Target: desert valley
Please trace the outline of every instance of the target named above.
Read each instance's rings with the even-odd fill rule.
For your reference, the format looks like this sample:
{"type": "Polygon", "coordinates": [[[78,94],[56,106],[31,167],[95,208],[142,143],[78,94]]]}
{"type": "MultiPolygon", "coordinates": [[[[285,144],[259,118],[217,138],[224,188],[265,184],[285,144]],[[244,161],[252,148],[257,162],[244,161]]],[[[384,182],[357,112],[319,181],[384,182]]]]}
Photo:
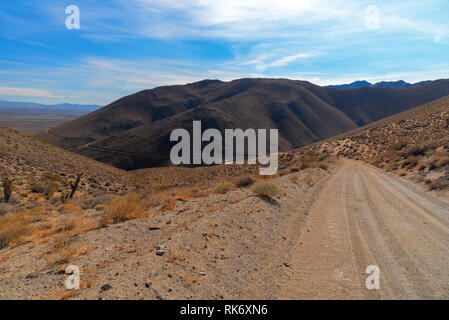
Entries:
{"type": "Polygon", "coordinates": [[[128,96],[84,116],[31,136],[6,127],[0,127],[0,171],[2,179],[0,213],[0,298],[5,299],[430,299],[446,299],[449,295],[449,125],[449,80],[427,82],[406,88],[378,87],[346,88],[319,87],[308,82],[279,79],[242,79],[230,82],[203,81],[181,86],[162,87],[128,96]],[[227,164],[211,166],[174,166],[169,164],[169,132],[177,127],[191,130],[192,120],[202,120],[206,128],[279,128],[279,171],[273,176],[259,175],[259,164],[227,164]],[[366,267],[377,265],[381,271],[380,290],[366,290],[366,267]],[[66,268],[70,265],[78,266],[80,274],[80,289],[66,290],[66,268]]]}

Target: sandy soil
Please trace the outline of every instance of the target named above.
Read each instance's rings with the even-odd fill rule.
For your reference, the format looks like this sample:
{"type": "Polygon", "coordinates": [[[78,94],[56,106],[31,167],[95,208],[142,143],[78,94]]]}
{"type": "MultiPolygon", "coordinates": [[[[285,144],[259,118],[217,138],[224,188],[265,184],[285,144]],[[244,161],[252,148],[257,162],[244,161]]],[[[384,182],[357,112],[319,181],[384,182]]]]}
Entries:
{"type": "Polygon", "coordinates": [[[413,188],[397,177],[360,162],[343,160],[326,171],[318,168],[308,169],[272,180],[282,189],[282,194],[271,202],[254,196],[250,189],[237,189],[222,195],[211,195],[178,203],[173,211],[154,213],[151,218],[130,221],[92,231],[67,240],[67,248],[87,248],[83,254],[58,265],[48,263],[48,254],[52,249],[52,243],[36,246],[23,246],[2,250],[0,258],[0,299],[58,299],[62,298],[85,299],[373,299],[449,298],[449,206],[413,188]],[[66,276],[63,269],[70,264],[79,266],[81,273],[81,290],[67,291],[64,286],[66,276]],[[381,279],[380,289],[370,291],[365,288],[365,267],[376,264],[380,269],[381,279]],[[156,255],[156,245],[165,245],[164,255],[156,255]]]}
{"type": "Polygon", "coordinates": [[[310,214],[306,227],[309,232],[305,233],[296,245],[291,255],[291,271],[284,277],[281,289],[276,297],[284,299],[410,299],[449,298],[449,205],[430,198],[406,185],[396,177],[363,163],[345,159],[344,164],[332,178],[321,193],[310,214]],[[366,290],[365,281],[368,276],[364,271],[368,265],[377,265],[380,270],[380,290],[366,290]]]}
{"type": "Polygon", "coordinates": [[[284,264],[288,259],[289,253],[297,241],[309,209],[316,199],[317,194],[331,175],[330,171],[314,168],[281,177],[273,181],[282,191],[281,195],[269,201],[255,196],[250,188],[234,190],[223,195],[214,194],[187,201],[179,201],[173,211],[154,212],[151,218],[126,222],[91,231],[66,241],[64,248],[86,248],[85,254],[70,259],[59,265],[47,264],[54,246],[50,243],[34,247],[26,245],[3,250],[0,260],[0,298],[53,299],[65,298],[86,299],[237,299],[255,298],[271,299],[282,275],[287,269],[284,264]],[[68,264],[78,265],[81,273],[81,290],[67,291],[64,286],[67,276],[63,271],[68,264]],[[155,249],[158,244],[166,247],[164,255],[158,256],[155,249]]]}

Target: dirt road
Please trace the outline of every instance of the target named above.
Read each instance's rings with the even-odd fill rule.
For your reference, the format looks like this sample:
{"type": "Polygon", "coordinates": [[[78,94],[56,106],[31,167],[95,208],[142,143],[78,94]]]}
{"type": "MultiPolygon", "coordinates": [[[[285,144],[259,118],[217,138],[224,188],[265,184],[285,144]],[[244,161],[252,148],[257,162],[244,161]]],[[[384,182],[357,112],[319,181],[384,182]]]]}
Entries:
{"type": "Polygon", "coordinates": [[[321,192],[311,211],[302,235],[290,255],[291,270],[283,277],[281,288],[278,292],[277,298],[286,299],[380,299],[449,298],[449,209],[447,205],[429,199],[407,186],[397,178],[377,169],[359,162],[346,160],[321,192]],[[365,268],[370,265],[377,265],[380,270],[380,290],[367,290],[365,284],[366,279],[365,268]]]}

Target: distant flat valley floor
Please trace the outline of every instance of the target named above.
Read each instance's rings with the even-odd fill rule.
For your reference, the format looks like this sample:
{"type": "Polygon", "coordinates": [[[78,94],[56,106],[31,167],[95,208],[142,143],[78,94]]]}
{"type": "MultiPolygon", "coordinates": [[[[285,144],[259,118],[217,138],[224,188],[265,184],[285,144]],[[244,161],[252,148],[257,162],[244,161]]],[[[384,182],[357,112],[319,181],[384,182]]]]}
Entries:
{"type": "Polygon", "coordinates": [[[56,111],[52,113],[20,113],[15,114],[13,113],[4,113],[0,111],[0,125],[8,127],[32,135],[50,128],[79,117],[85,114],[85,112],[74,113],[70,113],[60,112],[56,111]]]}

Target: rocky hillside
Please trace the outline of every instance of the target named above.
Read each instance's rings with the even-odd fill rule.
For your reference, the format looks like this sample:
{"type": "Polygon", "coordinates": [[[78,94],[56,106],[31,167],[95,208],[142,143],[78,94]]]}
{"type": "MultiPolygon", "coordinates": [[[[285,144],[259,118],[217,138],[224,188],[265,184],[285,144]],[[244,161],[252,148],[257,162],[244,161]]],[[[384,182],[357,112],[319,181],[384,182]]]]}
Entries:
{"type": "Polygon", "coordinates": [[[306,153],[310,152],[317,153],[323,152],[354,159],[362,160],[383,169],[404,177],[406,176],[420,182],[427,184],[431,190],[449,189],[449,97],[445,97],[435,101],[371,124],[362,129],[304,148],[301,152],[306,153]]]}
{"type": "Polygon", "coordinates": [[[105,107],[90,114],[39,134],[39,138],[55,145],[126,170],[170,165],[169,153],[173,143],[169,138],[173,129],[178,128],[192,129],[192,120],[202,120],[203,129],[216,128],[222,131],[227,128],[253,128],[260,129],[279,128],[279,151],[288,151],[347,131],[433,100],[449,94],[449,79],[424,83],[413,87],[397,89],[393,88],[372,87],[352,89],[321,87],[308,82],[283,79],[241,79],[229,82],[207,80],[182,86],[162,87],[137,93],[118,100],[105,107]]]}

